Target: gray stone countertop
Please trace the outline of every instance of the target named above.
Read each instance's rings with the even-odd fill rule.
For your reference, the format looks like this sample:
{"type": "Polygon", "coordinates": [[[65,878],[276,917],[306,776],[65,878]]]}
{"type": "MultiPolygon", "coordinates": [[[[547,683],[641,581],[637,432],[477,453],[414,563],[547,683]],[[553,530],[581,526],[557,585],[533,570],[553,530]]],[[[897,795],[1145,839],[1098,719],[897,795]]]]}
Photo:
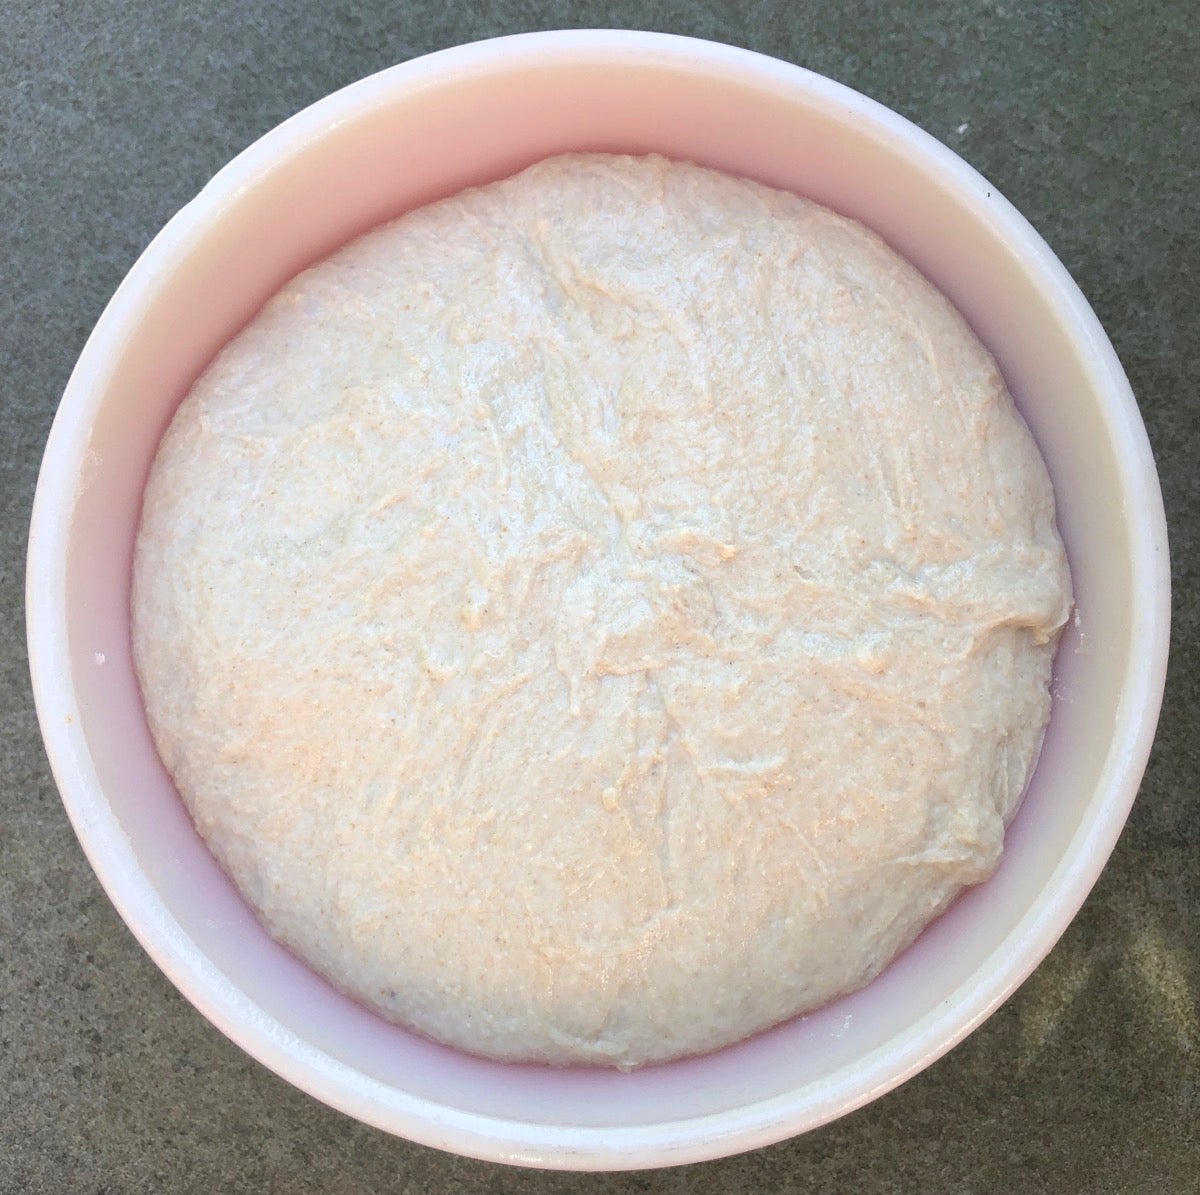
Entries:
{"type": "Polygon", "coordinates": [[[1200,1191],[1200,687],[1200,631],[1197,621],[1200,414],[1197,279],[1200,178],[1200,38],[1187,0],[1003,0],[864,0],[858,3],[506,0],[468,5],[455,0],[239,0],[173,5],[141,0],[0,2],[0,868],[0,1192],[273,1192],[1083,1192],[1200,1191]],[[50,777],[31,707],[23,627],[23,560],[31,498],[46,433],[71,366],[111,292],[151,237],[237,150],[302,106],[371,71],[440,47],[502,33],[575,25],[665,29],[748,46],[826,73],[897,109],[949,144],[999,186],[1045,236],[1093,303],[1132,379],[1159,463],[1172,535],[1175,599],[1172,663],[1160,733],[1131,821],[1093,894],[1051,955],[1010,1001],[956,1050],[893,1093],[819,1131],[749,1155],[671,1171],[604,1176],[552,1175],[462,1160],[383,1135],[318,1104],[242,1054],[186,1003],[137,946],[100,890],[75,840],[50,777]]]}

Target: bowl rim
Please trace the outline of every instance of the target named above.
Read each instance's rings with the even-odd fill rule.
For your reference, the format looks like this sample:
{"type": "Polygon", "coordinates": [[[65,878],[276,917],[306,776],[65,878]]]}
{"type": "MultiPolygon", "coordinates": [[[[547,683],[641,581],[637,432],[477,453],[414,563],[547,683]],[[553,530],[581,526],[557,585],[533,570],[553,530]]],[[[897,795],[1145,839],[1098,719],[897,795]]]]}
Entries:
{"type": "Polygon", "coordinates": [[[1170,579],[1165,512],[1149,440],[1128,380],[1093,310],[1048,245],[997,189],[947,147],[897,113],[845,86],[805,68],[749,50],[679,35],[623,30],[590,29],[521,33],[452,47],[384,69],[325,97],[270,130],[231,160],[156,236],[124,278],[93,330],[68,381],[48,438],[33,505],[27,556],[26,615],[30,673],[43,740],[64,805],[88,860],[119,914],[155,963],[200,1012],[246,1052],[299,1088],[353,1117],[413,1141],[485,1160],[540,1167],[600,1170],[633,1169],[696,1162],[760,1147],[817,1127],[889,1091],[951,1049],[999,1006],[1046,956],[1086,898],[1116,842],[1137,791],[1154,735],[1165,682],[1170,616],[1170,579]],[[692,66],[732,80],[780,89],[811,103],[854,114],[900,144],[961,198],[988,196],[984,217],[1012,246],[1054,302],[1086,356],[1094,392],[1100,397],[1120,475],[1134,567],[1131,635],[1144,649],[1131,657],[1115,724],[1109,778],[1043,891],[993,957],[994,965],[974,975],[940,1006],[879,1049],[832,1075],[819,1092],[804,1088],[725,1112],[632,1127],[579,1128],[488,1117],[418,1098],[362,1074],[305,1041],[240,992],[184,933],[142,871],[101,789],[82,728],[61,715],[72,707],[73,684],[68,640],[66,566],[72,513],[88,437],[110,362],[121,355],[127,327],[156,288],[156,280],[216,216],[262,173],[303,150],[344,120],[465,71],[517,68],[572,54],[600,61],[692,66]]]}

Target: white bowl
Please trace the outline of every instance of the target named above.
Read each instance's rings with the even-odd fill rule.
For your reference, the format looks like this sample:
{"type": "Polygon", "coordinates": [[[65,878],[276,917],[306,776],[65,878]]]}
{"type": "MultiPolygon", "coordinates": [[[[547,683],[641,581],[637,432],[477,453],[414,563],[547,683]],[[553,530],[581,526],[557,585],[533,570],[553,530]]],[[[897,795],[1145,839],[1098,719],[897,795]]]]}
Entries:
{"type": "Polygon", "coordinates": [[[85,347],[56,414],[38,485],[28,557],[28,638],[37,707],[50,761],[78,837],[115,906],[151,956],[201,1012],[252,1055],[311,1094],[371,1124],[433,1146],[504,1162],[581,1169],[623,1169],[696,1161],[760,1146],[812,1128],[881,1094],[933,1061],[983,1020],[1045,956],[1086,896],[1121,831],[1145,764],[1161,700],[1167,650],[1169,583],[1165,523],[1156,472],[1137,406],[1109,342],[1078,288],[1034,230],[988,183],[944,146],[880,105],[806,70],[735,48],[658,34],[593,31],[524,35],[460,47],[398,66],[344,89],[287,121],[236,158],[161,232],[124,280],[85,347]],[[201,367],[283,281],[358,233],[410,207],[508,173],[560,150],[660,151],[792,189],[866,222],[924,271],[954,301],[997,357],[1053,478],[1078,606],[1056,662],[1053,711],[1040,762],[995,877],[967,893],[872,985],[813,1014],[711,1055],[628,1074],[490,1063],[428,1042],[380,1019],[336,992],[266,935],[199,839],[151,745],[131,664],[129,622],[130,560],[144,481],[161,432],[201,367]]]}

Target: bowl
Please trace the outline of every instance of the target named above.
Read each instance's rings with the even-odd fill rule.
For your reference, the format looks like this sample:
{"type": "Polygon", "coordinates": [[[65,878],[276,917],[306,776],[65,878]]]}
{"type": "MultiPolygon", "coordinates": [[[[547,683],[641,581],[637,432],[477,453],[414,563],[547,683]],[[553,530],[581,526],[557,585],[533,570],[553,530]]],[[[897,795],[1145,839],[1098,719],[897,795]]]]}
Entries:
{"type": "Polygon", "coordinates": [[[697,1161],[760,1146],[811,1129],[884,1093],[943,1054],[998,1006],[1047,953],[1089,892],[1125,821],[1147,758],[1163,689],[1170,612],[1164,508],[1146,434],[1122,368],[1087,302],[1045,243],[995,188],[936,140],[868,98],[795,66],[724,45],[650,33],[591,31],[520,35],[451,49],[383,71],[324,99],[276,128],[232,161],[159,234],[121,284],[84,348],[56,414],[38,484],[28,553],[27,610],[31,674],[46,751],[82,848],[120,914],[157,964],[206,1017],[254,1057],[307,1092],[361,1120],[431,1146],[501,1162],[576,1169],[628,1169],[697,1161]],[[287,278],[385,218],[565,150],[661,152],[796,191],[870,225],[947,293],[995,356],[1049,466],[1078,602],[1055,663],[1052,714],[1036,771],[994,877],[965,894],[866,989],[714,1054],[627,1073],[500,1064],[464,1055],[404,1031],[342,996],[266,934],[201,842],[153,748],[130,659],[130,564],[144,482],[160,436],[189,386],[217,350],[287,278]]]}

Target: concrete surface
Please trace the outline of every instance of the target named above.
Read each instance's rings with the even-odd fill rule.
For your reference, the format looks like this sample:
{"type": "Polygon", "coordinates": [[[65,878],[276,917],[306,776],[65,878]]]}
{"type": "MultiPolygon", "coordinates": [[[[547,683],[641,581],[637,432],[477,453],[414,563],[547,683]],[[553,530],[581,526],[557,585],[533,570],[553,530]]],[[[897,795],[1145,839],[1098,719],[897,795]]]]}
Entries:
{"type": "Polygon", "coordinates": [[[993,3],[941,0],[635,2],[246,0],[171,5],[142,0],[3,0],[0,4],[0,845],[0,1191],[7,1192],[652,1192],[1194,1192],[1200,1189],[1200,882],[1197,584],[1200,422],[1197,297],[1199,40],[1187,0],[993,3]],[[953,146],[995,182],[1047,237],[1096,307],[1133,380],[1160,464],[1173,536],[1176,600],[1173,660],[1161,733],[1134,815],[1098,887],[1053,954],[1002,1010],[944,1060],[882,1100],[809,1136],[746,1156],[669,1172],[591,1177],[509,1170],[446,1156],[363,1127],[310,1100],[240,1053],[192,1010],[143,955],[99,889],[73,837],[46,767],[28,692],[22,616],[23,557],[31,493],[54,406],[88,330],[129,265],[158,228],[237,150],[296,109],[381,66],[457,42],[517,30],[587,25],[651,27],[744,44],[828,73],[896,108],[953,146]]]}

